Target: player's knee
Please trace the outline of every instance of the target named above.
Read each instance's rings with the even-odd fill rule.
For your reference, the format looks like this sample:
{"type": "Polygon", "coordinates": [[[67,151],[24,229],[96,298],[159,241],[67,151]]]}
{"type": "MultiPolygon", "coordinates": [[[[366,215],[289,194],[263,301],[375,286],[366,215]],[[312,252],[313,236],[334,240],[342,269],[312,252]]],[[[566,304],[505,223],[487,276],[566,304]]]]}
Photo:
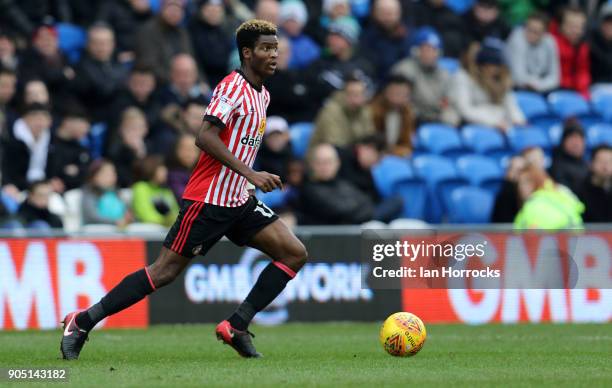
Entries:
{"type": "Polygon", "coordinates": [[[181,270],[179,267],[170,263],[165,263],[157,266],[155,262],[150,268],[150,275],[154,284],[156,288],[160,288],[174,281],[175,278],[180,274],[181,270]]]}
{"type": "Polygon", "coordinates": [[[303,267],[306,262],[308,257],[308,253],[303,243],[299,241],[295,242],[297,243],[291,245],[291,246],[288,250],[288,255],[291,262],[291,268],[297,271],[303,267]]]}

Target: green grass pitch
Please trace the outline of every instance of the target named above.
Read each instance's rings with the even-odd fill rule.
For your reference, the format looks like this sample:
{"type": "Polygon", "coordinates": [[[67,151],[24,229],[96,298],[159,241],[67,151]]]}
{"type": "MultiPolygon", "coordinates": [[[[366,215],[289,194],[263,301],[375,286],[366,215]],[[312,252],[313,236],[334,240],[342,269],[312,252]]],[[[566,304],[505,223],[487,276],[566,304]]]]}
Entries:
{"type": "MultiPolygon", "coordinates": [[[[612,324],[594,325],[496,325],[474,326],[452,325],[428,325],[428,339],[422,351],[413,358],[395,358],[385,354],[378,341],[378,324],[326,323],[322,324],[289,324],[277,327],[252,327],[257,336],[255,343],[266,358],[257,360],[239,358],[228,346],[221,345],[215,338],[212,325],[155,326],[146,330],[115,330],[97,331],[92,334],[78,361],[69,363],[59,359],[60,331],[34,332],[0,332],[0,367],[69,367],[69,383],[54,386],[150,387],[159,386],[223,386],[242,387],[265,386],[348,386],[352,387],[411,386],[544,386],[595,387],[612,386],[612,324]]],[[[20,387],[30,385],[22,382],[13,385],[20,387]]]]}

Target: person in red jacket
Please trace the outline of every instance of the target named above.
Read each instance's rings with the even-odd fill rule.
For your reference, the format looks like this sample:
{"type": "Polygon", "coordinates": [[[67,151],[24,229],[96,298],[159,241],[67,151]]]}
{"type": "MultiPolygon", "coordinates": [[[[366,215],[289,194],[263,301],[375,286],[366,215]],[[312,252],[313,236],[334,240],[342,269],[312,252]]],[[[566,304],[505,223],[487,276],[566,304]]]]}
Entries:
{"type": "Polygon", "coordinates": [[[584,39],[586,24],[586,14],[579,8],[570,6],[562,10],[560,17],[559,24],[551,23],[550,33],[554,36],[558,49],[561,72],[561,88],[575,90],[582,94],[584,97],[589,98],[589,87],[591,83],[590,64],[589,48],[584,39]]]}

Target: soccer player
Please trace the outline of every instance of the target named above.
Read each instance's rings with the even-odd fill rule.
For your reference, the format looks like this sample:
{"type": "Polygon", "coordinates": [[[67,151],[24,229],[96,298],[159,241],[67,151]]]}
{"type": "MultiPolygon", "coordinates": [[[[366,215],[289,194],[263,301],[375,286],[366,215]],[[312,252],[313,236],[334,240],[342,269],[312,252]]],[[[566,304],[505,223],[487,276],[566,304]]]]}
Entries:
{"type": "Polygon", "coordinates": [[[203,255],[224,235],[238,245],[247,245],[260,250],[274,260],[262,272],[249,294],[230,317],[216,326],[217,338],[232,347],[243,357],[260,357],[251,340],[252,334],[247,328],[255,314],[263,309],[277,297],[305,263],[307,256],[306,248],[272,210],[247,192],[247,181],[265,193],[281,187],[280,177],[264,171],[253,171],[252,166],[266,126],[266,109],[271,99],[262,82],[274,73],[278,54],[277,30],[273,24],[260,20],[249,20],[237,28],[236,37],[242,67],[232,72],[218,84],[205,114],[203,123],[195,143],[203,151],[184,192],[182,208],[174,224],[169,231],[159,255],[153,264],[127,276],[96,304],[81,312],[71,312],[64,319],[64,331],[61,343],[61,351],[64,359],[77,359],[92,328],[102,319],[125,309],[174,280],[196,254],[203,255]]]}

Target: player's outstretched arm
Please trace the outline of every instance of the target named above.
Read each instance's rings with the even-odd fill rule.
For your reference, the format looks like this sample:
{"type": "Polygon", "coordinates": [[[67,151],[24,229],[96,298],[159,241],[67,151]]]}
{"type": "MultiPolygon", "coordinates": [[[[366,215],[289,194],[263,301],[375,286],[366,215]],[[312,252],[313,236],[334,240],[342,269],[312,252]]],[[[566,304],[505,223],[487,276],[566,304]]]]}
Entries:
{"type": "Polygon", "coordinates": [[[281,188],[282,184],[279,176],[263,171],[259,172],[255,171],[233,155],[221,140],[219,134],[222,129],[208,121],[204,121],[196,139],[196,146],[210,155],[219,161],[224,165],[239,174],[243,176],[251,183],[264,192],[270,192],[277,188],[281,188]]]}

